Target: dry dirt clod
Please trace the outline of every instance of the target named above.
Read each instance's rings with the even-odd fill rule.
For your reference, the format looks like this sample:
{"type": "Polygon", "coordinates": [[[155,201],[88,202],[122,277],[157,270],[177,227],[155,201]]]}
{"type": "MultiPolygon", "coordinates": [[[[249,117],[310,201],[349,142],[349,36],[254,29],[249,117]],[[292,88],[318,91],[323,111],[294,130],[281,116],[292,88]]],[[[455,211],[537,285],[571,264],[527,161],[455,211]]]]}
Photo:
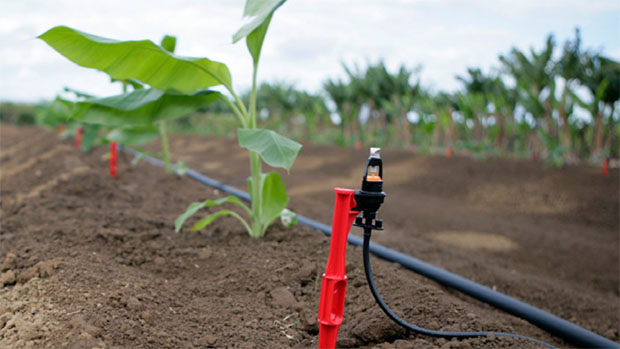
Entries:
{"type": "Polygon", "coordinates": [[[7,322],[12,318],[12,314],[7,312],[1,315],[0,316],[0,330],[3,329],[7,322]]]}
{"type": "Polygon", "coordinates": [[[16,280],[16,276],[14,271],[12,270],[8,270],[0,275],[0,285],[4,286],[7,285],[11,285],[15,284],[16,280]]]}
{"type": "Polygon", "coordinates": [[[18,279],[19,283],[25,283],[34,278],[38,276],[38,271],[36,266],[33,266],[25,270],[20,273],[18,279]]]}
{"type": "Polygon", "coordinates": [[[217,344],[218,338],[212,335],[207,335],[203,337],[205,341],[208,345],[213,346],[217,344]]]}
{"type": "Polygon", "coordinates": [[[345,338],[338,338],[337,343],[337,347],[346,348],[352,348],[359,347],[359,343],[356,339],[348,337],[343,337],[345,338]]]}
{"type": "Polygon", "coordinates": [[[46,261],[37,263],[36,266],[38,270],[39,276],[42,278],[48,277],[54,274],[55,270],[59,268],[60,267],[62,263],[60,261],[56,260],[49,260],[51,261],[46,261]]]}
{"type": "Polygon", "coordinates": [[[154,318],[151,312],[149,311],[144,311],[140,313],[140,315],[141,319],[145,321],[146,324],[151,325],[154,323],[154,318]]]}
{"type": "Polygon", "coordinates": [[[4,272],[10,269],[13,269],[17,267],[17,257],[16,255],[12,253],[8,253],[5,257],[4,261],[0,267],[0,272],[4,272]]]}
{"type": "Polygon", "coordinates": [[[272,300],[272,304],[276,306],[293,307],[297,302],[294,295],[285,287],[280,287],[273,289],[270,293],[272,300]]]}
{"type": "Polygon", "coordinates": [[[371,318],[369,317],[367,321],[360,322],[352,328],[352,334],[359,339],[366,343],[389,341],[402,336],[405,334],[405,330],[397,324],[391,321],[386,321],[383,316],[378,316],[371,318]]]}
{"type": "Polygon", "coordinates": [[[305,311],[301,313],[300,320],[303,329],[307,331],[307,332],[311,334],[315,334],[318,333],[319,328],[317,320],[317,314],[309,311],[305,311]]]}
{"type": "Polygon", "coordinates": [[[75,315],[71,320],[71,326],[77,331],[82,333],[86,333],[92,337],[97,337],[101,334],[102,330],[99,328],[89,323],[80,315],[75,315]]]}
{"type": "Polygon", "coordinates": [[[140,310],[142,307],[142,303],[135,297],[129,297],[126,301],[126,305],[127,309],[133,311],[140,310]]]}
{"type": "Polygon", "coordinates": [[[406,340],[401,339],[397,339],[393,344],[395,348],[399,349],[420,348],[429,347],[430,345],[429,343],[421,339],[419,339],[413,342],[413,343],[406,340]]]}

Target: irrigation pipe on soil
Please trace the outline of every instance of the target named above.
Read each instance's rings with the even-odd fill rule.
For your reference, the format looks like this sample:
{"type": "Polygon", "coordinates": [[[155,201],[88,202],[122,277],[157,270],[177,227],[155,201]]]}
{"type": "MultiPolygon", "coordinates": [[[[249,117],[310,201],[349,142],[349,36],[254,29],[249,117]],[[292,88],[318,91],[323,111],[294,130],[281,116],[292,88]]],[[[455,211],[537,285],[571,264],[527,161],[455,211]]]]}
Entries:
{"type": "MultiPolygon", "coordinates": [[[[521,318],[552,334],[557,336],[578,347],[599,348],[620,348],[619,344],[577,325],[523,302],[458,275],[435,266],[418,259],[376,243],[370,242],[370,252],[379,257],[388,261],[398,263],[406,268],[448,287],[452,288],[513,315],[521,318]]],[[[184,174],[203,184],[233,195],[250,202],[250,197],[248,193],[201,174],[189,168],[184,174]]],[[[304,216],[298,215],[298,222],[322,232],[327,236],[331,236],[331,227],[304,216]]],[[[128,150],[133,154],[140,157],[150,164],[160,167],[166,166],[162,161],[139,152],[133,149],[128,150]]],[[[348,239],[349,243],[356,246],[363,246],[363,238],[349,234],[348,239]]]]}

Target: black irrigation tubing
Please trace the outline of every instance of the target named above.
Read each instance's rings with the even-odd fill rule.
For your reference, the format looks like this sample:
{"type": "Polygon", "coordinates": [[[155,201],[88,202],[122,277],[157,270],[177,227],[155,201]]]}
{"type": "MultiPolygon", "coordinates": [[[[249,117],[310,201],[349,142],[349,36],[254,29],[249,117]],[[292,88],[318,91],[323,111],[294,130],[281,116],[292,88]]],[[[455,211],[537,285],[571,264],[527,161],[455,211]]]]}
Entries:
{"type": "MultiPolygon", "coordinates": [[[[370,252],[383,259],[400,264],[406,268],[448,287],[452,288],[513,315],[521,318],[552,334],[557,336],[578,347],[597,348],[620,348],[619,344],[584,328],[523,302],[458,275],[435,266],[418,259],[394,250],[377,243],[370,242],[370,252]]],[[[248,193],[201,174],[190,169],[184,173],[189,177],[203,184],[233,195],[250,202],[250,197],[248,193]]],[[[327,236],[331,236],[331,227],[302,215],[298,215],[298,222],[322,232],[327,236]]],[[[160,167],[164,166],[164,162],[131,149],[128,150],[133,154],[139,156],[149,163],[160,167]]],[[[356,246],[363,246],[363,238],[349,234],[348,239],[349,243],[356,246]]]]}

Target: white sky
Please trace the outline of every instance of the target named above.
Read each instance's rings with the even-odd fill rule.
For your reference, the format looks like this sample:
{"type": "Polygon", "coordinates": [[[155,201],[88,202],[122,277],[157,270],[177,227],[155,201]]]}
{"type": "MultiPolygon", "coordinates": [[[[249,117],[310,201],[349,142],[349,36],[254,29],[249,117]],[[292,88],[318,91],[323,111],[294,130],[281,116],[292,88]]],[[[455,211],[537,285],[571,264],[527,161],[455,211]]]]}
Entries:
{"type": "MultiPolygon", "coordinates": [[[[547,34],[554,33],[559,47],[572,36],[576,25],[581,28],[583,43],[586,47],[598,50],[616,59],[620,59],[620,0],[374,0],[289,0],[275,15],[265,42],[259,75],[261,81],[285,80],[312,91],[318,90],[327,77],[344,76],[340,62],[365,64],[383,58],[393,70],[402,62],[410,67],[423,64],[422,83],[436,89],[453,90],[460,86],[453,76],[465,73],[467,66],[478,66],[485,70],[498,65],[498,55],[509,51],[512,46],[527,49],[532,46],[541,47],[547,34]]],[[[227,63],[232,73],[236,89],[248,88],[251,76],[251,60],[243,41],[235,45],[230,44],[232,35],[240,26],[244,0],[104,0],[0,0],[0,100],[33,101],[52,98],[66,86],[98,95],[120,94],[120,85],[110,83],[105,74],[74,65],[35,37],[53,26],[65,25],[97,35],[123,40],[148,38],[158,43],[164,33],[178,36],[176,54],[205,57],[227,63]]]]}

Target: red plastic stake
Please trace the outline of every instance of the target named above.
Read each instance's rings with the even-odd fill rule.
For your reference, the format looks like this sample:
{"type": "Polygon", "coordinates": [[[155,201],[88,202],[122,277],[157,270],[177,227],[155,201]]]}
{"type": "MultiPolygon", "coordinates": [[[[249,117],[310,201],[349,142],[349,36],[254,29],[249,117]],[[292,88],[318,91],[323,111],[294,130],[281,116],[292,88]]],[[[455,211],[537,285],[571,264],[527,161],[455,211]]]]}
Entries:
{"type": "Polygon", "coordinates": [[[78,127],[76,130],[75,139],[75,144],[76,148],[80,149],[82,144],[82,131],[83,133],[82,127],[78,127]]]}
{"type": "Polygon", "coordinates": [[[536,153],[533,150],[531,153],[531,159],[533,163],[536,163],[538,158],[536,153]]]}
{"type": "Polygon", "coordinates": [[[607,157],[605,157],[603,162],[602,173],[604,175],[608,175],[609,163],[609,158],[607,157]]]}
{"type": "Polygon", "coordinates": [[[109,167],[109,171],[110,177],[115,178],[117,174],[117,143],[115,142],[111,142],[110,145],[110,150],[109,167]]]}
{"type": "Polygon", "coordinates": [[[453,150],[452,147],[448,147],[446,153],[447,158],[452,158],[453,154],[453,150]]]}
{"type": "Polygon", "coordinates": [[[350,210],[356,206],[354,195],[355,191],[350,189],[334,188],[336,195],[329,255],[326,270],[322,277],[321,293],[318,316],[319,327],[319,349],[326,349],[335,348],[337,340],[338,330],[343,318],[347,279],[345,275],[346,265],[346,247],[348,235],[354,220],[359,212],[350,210]]]}
{"type": "Polygon", "coordinates": [[[362,140],[357,140],[355,143],[355,148],[357,151],[361,151],[363,147],[363,145],[361,141],[362,140]]]}

